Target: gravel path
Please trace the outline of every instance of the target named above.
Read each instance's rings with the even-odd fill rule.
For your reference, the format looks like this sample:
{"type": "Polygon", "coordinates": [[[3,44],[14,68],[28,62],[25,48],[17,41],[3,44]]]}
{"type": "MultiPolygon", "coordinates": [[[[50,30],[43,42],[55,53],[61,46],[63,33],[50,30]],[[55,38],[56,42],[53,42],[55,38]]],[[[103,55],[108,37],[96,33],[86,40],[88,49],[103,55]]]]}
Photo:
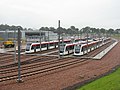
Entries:
{"type": "Polygon", "coordinates": [[[90,62],[85,64],[75,66],[71,68],[64,70],[59,71],[56,73],[51,73],[47,75],[42,75],[42,76],[38,74],[38,75],[27,77],[29,78],[25,77],[27,78],[21,78],[25,81],[22,83],[16,83],[16,81],[12,81],[2,82],[0,84],[0,90],[59,90],[65,88],[69,86],[73,86],[72,85],[83,81],[97,76],[103,74],[108,71],[110,70],[117,65],[119,65],[120,63],[120,41],[107,55],[102,58],[102,60],[90,60],[90,62]]]}

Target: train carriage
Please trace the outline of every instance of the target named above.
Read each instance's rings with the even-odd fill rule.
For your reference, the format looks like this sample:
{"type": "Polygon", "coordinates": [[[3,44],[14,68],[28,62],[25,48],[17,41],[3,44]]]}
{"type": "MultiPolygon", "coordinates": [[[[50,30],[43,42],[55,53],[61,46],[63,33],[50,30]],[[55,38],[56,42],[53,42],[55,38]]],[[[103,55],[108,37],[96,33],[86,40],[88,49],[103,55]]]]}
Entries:
{"type": "Polygon", "coordinates": [[[27,43],[26,47],[26,51],[24,52],[29,53],[36,52],[40,51],[40,47],[41,47],[41,51],[51,49],[59,47],[58,46],[58,42],[56,41],[52,41],[50,42],[41,42],[41,44],[39,43],[27,43]]]}
{"type": "Polygon", "coordinates": [[[61,44],[60,47],[60,55],[66,55],[70,54],[74,52],[74,46],[77,44],[75,43],[72,43],[68,44],[61,44]]]}
{"type": "Polygon", "coordinates": [[[100,39],[92,41],[93,42],[83,43],[85,44],[80,43],[76,45],[75,44],[74,51],[74,55],[76,56],[80,56],[92,51],[92,50],[96,49],[109,42],[110,42],[110,38],[103,38],[105,39],[100,39]]]}
{"type": "Polygon", "coordinates": [[[84,41],[81,39],[79,39],[78,42],[71,43],[67,44],[61,44],[60,47],[60,55],[63,55],[61,56],[70,54],[74,53],[74,46],[81,43],[84,44],[82,43],[86,43],[86,41],[84,41]]]}
{"type": "Polygon", "coordinates": [[[87,44],[88,43],[80,44],[75,45],[74,51],[74,55],[77,55],[75,56],[79,55],[83,55],[89,52],[90,52],[95,49],[99,47],[101,43],[102,45],[102,42],[100,41],[92,41],[94,42],[90,42],[87,44]]]}
{"type": "MultiPolygon", "coordinates": [[[[56,39],[56,41],[42,42],[41,41],[41,46],[40,43],[27,43],[25,52],[27,53],[31,53],[40,51],[40,47],[41,47],[41,51],[50,49],[57,48],[58,47],[58,43],[59,43],[56,39]]],[[[64,43],[69,44],[67,43],[71,43],[71,41],[72,40],[68,39],[63,41],[61,40],[60,39],[60,44],[64,43]]]]}

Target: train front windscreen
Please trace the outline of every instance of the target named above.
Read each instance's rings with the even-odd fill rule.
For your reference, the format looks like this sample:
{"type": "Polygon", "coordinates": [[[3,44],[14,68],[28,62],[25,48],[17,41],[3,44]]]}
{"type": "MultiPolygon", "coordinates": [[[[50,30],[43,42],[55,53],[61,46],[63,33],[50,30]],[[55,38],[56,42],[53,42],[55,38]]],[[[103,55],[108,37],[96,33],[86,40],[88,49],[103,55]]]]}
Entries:
{"type": "Polygon", "coordinates": [[[26,51],[30,51],[31,43],[27,43],[26,47],[26,51]]]}
{"type": "Polygon", "coordinates": [[[80,49],[81,45],[76,45],[75,48],[75,53],[79,53],[80,51],[80,49]]]}
{"type": "Polygon", "coordinates": [[[63,53],[64,51],[65,45],[61,44],[63,45],[60,45],[60,53],[63,53]]]}

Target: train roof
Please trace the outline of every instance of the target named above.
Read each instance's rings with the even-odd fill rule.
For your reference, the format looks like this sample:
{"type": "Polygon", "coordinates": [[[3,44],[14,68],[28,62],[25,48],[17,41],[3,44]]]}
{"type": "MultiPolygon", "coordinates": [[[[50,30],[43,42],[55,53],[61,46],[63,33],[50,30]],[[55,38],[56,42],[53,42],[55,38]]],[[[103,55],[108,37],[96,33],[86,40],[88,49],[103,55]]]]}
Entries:
{"type": "MultiPolygon", "coordinates": [[[[68,45],[66,46],[73,45],[80,43],[84,43],[86,42],[82,39],[78,38],[74,40],[80,40],[80,41],[72,43],[68,43],[70,44],[67,43],[66,45],[68,45]]],[[[59,40],[55,40],[53,41],[45,42],[41,42],[41,44],[46,44],[57,43],[58,41],[59,40]]],[[[26,44],[30,44],[35,45],[33,44],[37,45],[35,44],[40,44],[40,42],[30,42],[26,44]]],[[[71,39],[65,39],[64,42],[71,41],[71,39]]],[[[61,39],[60,41],[62,41],[61,39]]]]}
{"type": "Polygon", "coordinates": [[[60,45],[62,45],[67,46],[65,47],[69,46],[73,46],[79,44],[77,43],[73,43],[65,44],[66,43],[60,45]]]}
{"type": "MultiPolygon", "coordinates": [[[[92,45],[97,43],[101,41],[92,41],[94,42],[89,42],[88,45],[92,45]]],[[[87,43],[83,43],[85,44],[80,44],[83,46],[87,46],[87,43]]]]}

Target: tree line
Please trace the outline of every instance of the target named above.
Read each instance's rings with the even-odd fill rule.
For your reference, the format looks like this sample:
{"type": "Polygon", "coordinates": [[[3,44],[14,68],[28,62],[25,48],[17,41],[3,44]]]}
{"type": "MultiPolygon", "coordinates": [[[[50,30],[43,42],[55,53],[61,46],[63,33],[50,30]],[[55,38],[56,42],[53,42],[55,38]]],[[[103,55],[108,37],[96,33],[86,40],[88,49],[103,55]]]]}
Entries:
{"type": "MultiPolygon", "coordinates": [[[[74,26],[70,26],[70,28],[66,28],[68,29],[62,27],[58,28],[50,27],[40,27],[39,30],[47,31],[51,31],[57,33],[72,34],[73,34],[88,33],[86,32],[91,33],[100,34],[98,33],[106,34],[104,33],[111,34],[119,34],[120,33],[120,29],[113,29],[111,28],[107,30],[103,28],[94,28],[90,27],[86,26],[88,27],[84,27],[81,29],[77,28],[74,26]]],[[[1,24],[0,27],[0,31],[7,30],[17,30],[19,28],[22,30],[29,31],[30,30],[34,30],[31,28],[24,28],[21,26],[13,26],[15,25],[10,26],[6,24],[5,25],[1,24]]]]}

